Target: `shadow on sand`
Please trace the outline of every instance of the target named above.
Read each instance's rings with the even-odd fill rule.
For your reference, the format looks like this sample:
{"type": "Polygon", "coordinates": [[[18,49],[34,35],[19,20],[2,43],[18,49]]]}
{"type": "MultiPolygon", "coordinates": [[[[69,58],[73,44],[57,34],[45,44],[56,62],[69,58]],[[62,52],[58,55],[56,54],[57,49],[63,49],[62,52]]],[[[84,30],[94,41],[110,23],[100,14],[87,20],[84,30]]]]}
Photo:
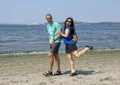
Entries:
{"type": "MultiPolygon", "coordinates": [[[[88,71],[76,70],[77,74],[79,75],[80,74],[85,75],[89,75],[94,74],[92,73],[96,71],[88,71]]],[[[63,72],[63,75],[70,74],[71,71],[70,70],[68,71],[63,72]]]]}

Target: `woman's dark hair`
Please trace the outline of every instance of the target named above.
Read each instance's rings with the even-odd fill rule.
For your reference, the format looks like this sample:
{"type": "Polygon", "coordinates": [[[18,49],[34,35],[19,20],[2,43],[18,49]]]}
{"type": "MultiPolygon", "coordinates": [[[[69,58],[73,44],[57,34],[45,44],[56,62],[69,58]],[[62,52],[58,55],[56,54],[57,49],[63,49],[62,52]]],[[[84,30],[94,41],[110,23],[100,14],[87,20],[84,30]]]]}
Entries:
{"type": "Polygon", "coordinates": [[[66,30],[66,23],[68,20],[69,18],[71,21],[71,26],[70,24],[71,29],[71,33],[74,34],[75,34],[75,33],[74,20],[70,17],[68,17],[65,21],[64,26],[64,30],[66,30]]]}

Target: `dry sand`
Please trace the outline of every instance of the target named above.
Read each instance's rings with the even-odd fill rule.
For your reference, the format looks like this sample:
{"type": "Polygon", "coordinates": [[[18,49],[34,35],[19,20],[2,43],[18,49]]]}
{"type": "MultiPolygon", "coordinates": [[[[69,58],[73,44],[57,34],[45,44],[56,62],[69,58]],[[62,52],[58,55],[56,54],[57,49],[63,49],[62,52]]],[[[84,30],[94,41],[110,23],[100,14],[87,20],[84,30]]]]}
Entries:
{"type": "MultiPolygon", "coordinates": [[[[95,51],[89,52],[83,56],[82,56],[79,58],[74,58],[75,64],[76,69],[79,74],[76,76],[72,76],[74,77],[69,76],[70,71],[69,68],[69,63],[65,53],[60,53],[61,64],[61,68],[63,73],[63,75],[58,76],[54,76],[46,77],[41,74],[48,69],[49,65],[48,58],[46,53],[40,54],[42,53],[34,54],[14,54],[0,55],[0,85],[120,85],[120,50],[103,50],[101,51],[95,51]]],[[[56,70],[56,66],[54,66],[54,73],[56,70]]]]}

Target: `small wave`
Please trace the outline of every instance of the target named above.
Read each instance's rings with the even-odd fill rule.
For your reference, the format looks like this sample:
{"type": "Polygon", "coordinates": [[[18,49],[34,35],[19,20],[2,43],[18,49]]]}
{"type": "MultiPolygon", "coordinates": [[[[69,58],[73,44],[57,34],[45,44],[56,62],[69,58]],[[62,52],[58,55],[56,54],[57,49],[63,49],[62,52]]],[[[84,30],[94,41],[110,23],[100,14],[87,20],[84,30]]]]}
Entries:
{"type": "Polygon", "coordinates": [[[120,50],[120,48],[106,48],[108,49],[105,48],[103,49],[95,49],[95,51],[113,51],[111,50],[116,51],[120,50]]]}
{"type": "Polygon", "coordinates": [[[0,42],[5,43],[12,42],[16,42],[18,40],[0,40],[0,42]]]}
{"type": "MultiPolygon", "coordinates": [[[[20,52],[16,53],[18,52],[14,53],[6,53],[0,54],[1,55],[20,55],[33,54],[48,54],[49,52],[50,51],[40,52],[35,51],[33,52],[20,52]]],[[[120,49],[120,48],[113,48],[109,49],[96,49],[93,51],[119,51],[120,49]]],[[[65,53],[65,51],[60,51],[60,53],[64,53],[63,52],[65,53]]]]}
{"type": "Polygon", "coordinates": [[[6,53],[0,54],[1,55],[19,55],[32,54],[44,54],[49,53],[47,51],[45,52],[20,52],[16,53],[18,52],[14,53],[6,53]]]}

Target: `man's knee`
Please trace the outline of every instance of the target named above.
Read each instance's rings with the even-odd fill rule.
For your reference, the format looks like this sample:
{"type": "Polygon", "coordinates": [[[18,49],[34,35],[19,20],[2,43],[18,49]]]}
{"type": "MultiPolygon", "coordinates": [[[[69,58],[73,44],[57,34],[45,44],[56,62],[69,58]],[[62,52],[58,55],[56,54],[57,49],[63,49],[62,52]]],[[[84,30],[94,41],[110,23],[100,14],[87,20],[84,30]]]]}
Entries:
{"type": "Polygon", "coordinates": [[[58,57],[58,53],[57,55],[55,52],[54,57],[58,57]]]}
{"type": "Polygon", "coordinates": [[[53,57],[53,53],[49,53],[48,55],[49,57],[53,57]]]}

